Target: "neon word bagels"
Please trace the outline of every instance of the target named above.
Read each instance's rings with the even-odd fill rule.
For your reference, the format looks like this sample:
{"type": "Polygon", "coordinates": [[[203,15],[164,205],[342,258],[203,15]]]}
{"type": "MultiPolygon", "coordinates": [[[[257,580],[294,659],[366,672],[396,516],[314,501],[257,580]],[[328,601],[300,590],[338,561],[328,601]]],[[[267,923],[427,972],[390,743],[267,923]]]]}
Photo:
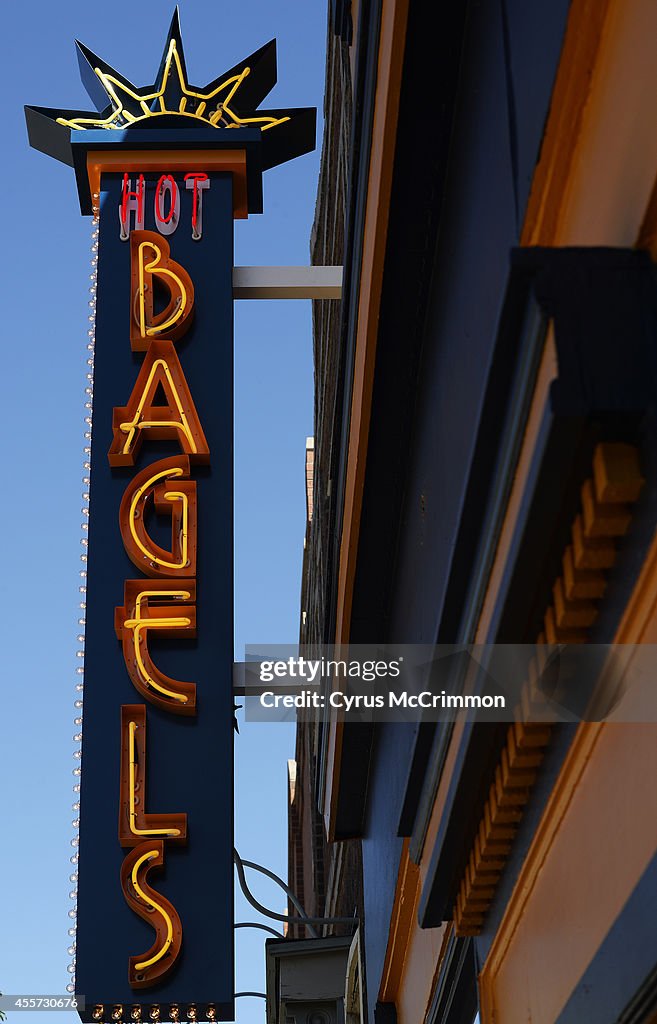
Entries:
{"type": "MultiPolygon", "coordinates": [[[[114,628],[122,648],[124,665],[135,689],[144,700],[170,715],[196,716],[196,684],[167,676],[156,664],[150,649],[152,638],[185,639],[196,636],[197,486],[192,476],[193,465],[210,463],[210,451],[174,344],[189,330],[194,313],[194,288],[188,272],[171,258],[166,238],[152,231],[134,230],[130,234],[130,343],[133,351],[145,354],[126,405],[114,408],[109,462],[112,467],[134,467],[141,446],[150,441],[168,440],[178,445],[181,453],[153,462],[135,474],[126,487],[119,508],[119,526],[125,550],[142,577],[124,581],[124,604],[115,609],[114,628]],[[155,540],[147,526],[152,512],[169,517],[171,529],[155,540]]],[[[181,952],[182,923],[174,906],[148,884],[153,869],[163,866],[169,844],[186,844],[188,833],[186,813],[147,813],[146,796],[147,705],[135,702],[121,707],[120,801],[118,835],[121,846],[128,849],[121,871],[121,887],[129,907],[155,929],[155,941],[149,950],[129,958],[129,983],[135,989],[153,986],[169,975],[181,952]]]]}

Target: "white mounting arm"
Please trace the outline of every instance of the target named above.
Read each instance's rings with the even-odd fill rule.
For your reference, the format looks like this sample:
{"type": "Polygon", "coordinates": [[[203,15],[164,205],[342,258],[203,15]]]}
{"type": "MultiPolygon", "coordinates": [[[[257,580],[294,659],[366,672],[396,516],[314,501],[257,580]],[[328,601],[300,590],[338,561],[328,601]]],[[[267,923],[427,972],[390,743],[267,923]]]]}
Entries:
{"type": "Polygon", "coordinates": [[[235,299],[341,299],[343,268],[339,266],[280,266],[268,267],[233,267],[233,295],[235,299]]]}

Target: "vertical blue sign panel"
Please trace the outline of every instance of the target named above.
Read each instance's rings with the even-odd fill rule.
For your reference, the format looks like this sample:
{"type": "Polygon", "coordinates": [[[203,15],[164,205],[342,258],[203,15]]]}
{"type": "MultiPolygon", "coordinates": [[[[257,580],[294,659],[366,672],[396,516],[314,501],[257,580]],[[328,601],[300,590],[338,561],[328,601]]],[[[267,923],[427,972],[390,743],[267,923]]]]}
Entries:
{"type": "MultiPolygon", "coordinates": [[[[144,578],[125,553],[118,522],[120,500],[134,475],[158,459],[182,453],[177,442],[144,440],[134,467],[114,469],[109,466],[113,408],[127,404],[144,356],[131,351],[129,332],[131,311],[130,246],[118,237],[122,174],[102,175],[98,278],[87,594],[77,934],[76,990],[87,999],[82,1019],[90,1022],[94,1005],[103,1004],[107,1020],[114,1005],[123,1005],[126,1020],[133,1005],[142,1006],[142,1019],[148,1020],[151,1007],[159,1003],[163,1020],[168,1018],[170,1004],[196,1004],[201,1020],[209,1003],[216,1007],[217,1019],[233,1019],[233,938],[233,342],[232,279],[233,253],[232,184],[228,174],[210,174],[210,188],[203,193],[202,240],[191,239],[192,192],[185,189],[181,174],[174,174],[181,194],[180,223],[168,238],[172,258],[189,271],[195,290],[195,317],[189,330],[175,345],[211,453],[208,466],[191,465],[198,498],[197,639],[157,641],[152,630],[147,641],[156,666],[169,676],[197,684],[196,717],[169,714],[150,703],[132,685],[114,629],[114,609],[123,605],[125,580],[144,578]],[[129,851],[118,844],[122,704],[145,704],[147,717],[145,810],[150,814],[187,813],[188,845],[165,844],[165,865],[151,873],[147,882],[174,905],[183,925],[182,952],[170,976],[151,988],[133,989],[128,982],[128,957],[145,954],[154,943],[155,931],[131,910],[122,895],[120,869],[129,851]]],[[[154,196],[158,175],[146,176],[145,229],[155,231],[154,196]]]]}

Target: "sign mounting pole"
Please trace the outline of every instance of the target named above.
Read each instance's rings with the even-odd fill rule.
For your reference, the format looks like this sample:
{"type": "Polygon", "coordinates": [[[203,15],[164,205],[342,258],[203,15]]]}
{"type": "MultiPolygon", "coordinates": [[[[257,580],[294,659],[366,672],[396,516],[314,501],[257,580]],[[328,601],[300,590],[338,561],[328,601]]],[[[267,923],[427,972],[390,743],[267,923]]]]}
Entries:
{"type": "Polygon", "coordinates": [[[83,214],[99,213],[99,238],[89,527],[75,991],[86,999],[80,1020],[232,1020],[234,1016],[233,917],[233,219],[262,211],[262,171],[315,148],[315,109],[258,110],[276,80],[275,42],[270,43],[203,88],[189,85],[176,10],[154,85],[139,89],[78,42],[82,79],[99,112],[26,107],[30,144],[74,168],[83,214]]]}

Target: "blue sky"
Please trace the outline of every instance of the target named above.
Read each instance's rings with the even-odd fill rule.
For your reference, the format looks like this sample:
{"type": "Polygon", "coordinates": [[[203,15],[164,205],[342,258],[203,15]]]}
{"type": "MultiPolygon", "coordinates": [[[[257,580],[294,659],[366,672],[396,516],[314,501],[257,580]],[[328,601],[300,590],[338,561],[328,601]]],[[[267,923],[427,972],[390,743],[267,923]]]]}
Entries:
{"type": "MultiPolygon", "coordinates": [[[[75,698],[82,475],[83,422],[91,224],[79,214],[72,170],[28,149],[22,104],[85,107],[88,101],[78,77],[73,40],[78,37],[136,83],[149,84],[155,76],[174,5],[153,0],[106,5],[34,0],[4,6],[4,54],[0,69],[3,99],[2,275],[3,279],[2,399],[5,428],[5,520],[3,585],[0,589],[2,716],[0,720],[0,805],[3,809],[0,854],[0,990],[17,993],[62,993],[67,981],[71,837],[75,698]]],[[[309,302],[237,302],[235,308],[236,386],[236,652],[239,659],[246,643],[294,643],[298,628],[300,572],[305,517],[304,440],[312,431],[312,340],[309,302]]],[[[279,83],[267,102],[273,106],[317,106],[322,117],[326,5],[315,0],[244,0],[234,5],[181,0],[181,20],[190,80],[200,86],[273,37],[278,39],[279,83]]],[[[294,753],[292,726],[243,723],[236,760],[236,843],[243,856],[286,874],[286,759],[294,753]]],[[[236,225],[237,264],[307,264],[320,151],[266,173],[264,215],[236,225]]],[[[237,932],[237,989],[264,989],[263,932],[237,932]]],[[[269,882],[254,877],[253,889],[263,902],[282,910],[285,897],[269,882]]],[[[263,1001],[240,1000],[236,1019],[244,1024],[264,1021],[263,1001]]],[[[256,920],[255,912],[239,902],[237,920],[256,920]]],[[[23,1024],[45,1019],[43,1014],[24,1013],[12,1018],[23,1024]]],[[[53,1020],[65,1024],[77,1017],[64,1013],[53,1020]]]]}

